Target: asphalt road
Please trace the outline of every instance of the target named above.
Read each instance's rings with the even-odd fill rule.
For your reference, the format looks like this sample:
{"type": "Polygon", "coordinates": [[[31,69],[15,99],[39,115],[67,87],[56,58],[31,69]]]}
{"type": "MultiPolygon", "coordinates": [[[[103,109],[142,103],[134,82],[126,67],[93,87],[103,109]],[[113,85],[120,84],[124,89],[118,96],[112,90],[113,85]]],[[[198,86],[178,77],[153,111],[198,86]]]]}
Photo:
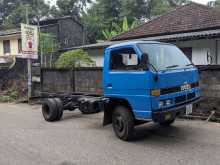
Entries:
{"type": "Polygon", "coordinates": [[[190,121],[178,120],[171,128],[164,128],[152,123],[141,126],[136,129],[137,135],[136,139],[132,142],[124,142],[116,138],[112,130],[112,126],[102,127],[102,113],[95,115],[84,116],[79,112],[66,112],[63,120],[55,123],[48,123],[43,120],[39,106],[30,106],[23,104],[16,105],[14,104],[0,104],[0,165],[78,165],[216,165],[220,164],[220,124],[214,123],[208,123],[200,121],[190,121]]]}

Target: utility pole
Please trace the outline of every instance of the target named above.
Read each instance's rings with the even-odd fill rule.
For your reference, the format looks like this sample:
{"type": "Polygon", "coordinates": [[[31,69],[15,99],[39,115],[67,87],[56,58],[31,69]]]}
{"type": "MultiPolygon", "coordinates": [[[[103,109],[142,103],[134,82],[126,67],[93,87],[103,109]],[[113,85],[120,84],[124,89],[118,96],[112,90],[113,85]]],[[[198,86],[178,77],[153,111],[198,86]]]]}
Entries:
{"type": "MultiPolygon", "coordinates": [[[[28,69],[27,67],[28,71],[28,103],[30,103],[30,99],[32,95],[32,63],[31,58],[27,58],[27,65],[28,69]]],[[[26,5],[26,24],[29,25],[29,16],[28,5],[26,5]]]]}

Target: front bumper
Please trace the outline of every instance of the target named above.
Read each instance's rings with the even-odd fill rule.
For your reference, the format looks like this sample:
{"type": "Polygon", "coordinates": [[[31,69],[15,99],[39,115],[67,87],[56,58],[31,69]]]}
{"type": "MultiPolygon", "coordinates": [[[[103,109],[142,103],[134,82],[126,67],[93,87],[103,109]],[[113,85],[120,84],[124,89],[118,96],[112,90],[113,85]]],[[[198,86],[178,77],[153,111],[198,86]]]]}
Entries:
{"type": "Polygon", "coordinates": [[[185,109],[186,105],[195,103],[199,101],[200,99],[201,98],[196,98],[196,99],[183,103],[183,104],[176,107],[177,106],[173,107],[169,107],[171,108],[165,110],[164,108],[163,111],[159,111],[155,112],[152,113],[152,120],[155,122],[163,122],[167,120],[168,120],[168,116],[170,120],[171,119],[174,119],[178,114],[182,114],[185,113],[185,109]]]}

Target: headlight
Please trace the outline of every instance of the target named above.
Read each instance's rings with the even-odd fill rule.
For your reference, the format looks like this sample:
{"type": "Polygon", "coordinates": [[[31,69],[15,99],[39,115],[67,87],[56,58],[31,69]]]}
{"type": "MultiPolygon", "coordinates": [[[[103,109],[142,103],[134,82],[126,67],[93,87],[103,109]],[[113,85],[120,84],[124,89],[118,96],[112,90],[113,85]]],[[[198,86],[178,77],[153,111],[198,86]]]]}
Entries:
{"type": "Polygon", "coordinates": [[[151,90],[151,95],[154,96],[160,96],[161,92],[160,89],[153,89],[155,90],[151,90]]]}
{"type": "Polygon", "coordinates": [[[163,101],[159,101],[159,108],[161,108],[165,106],[165,102],[163,101]]]}
{"type": "Polygon", "coordinates": [[[168,100],[163,100],[159,101],[159,108],[162,108],[166,106],[170,106],[172,104],[172,100],[170,99],[166,99],[168,100]]]}

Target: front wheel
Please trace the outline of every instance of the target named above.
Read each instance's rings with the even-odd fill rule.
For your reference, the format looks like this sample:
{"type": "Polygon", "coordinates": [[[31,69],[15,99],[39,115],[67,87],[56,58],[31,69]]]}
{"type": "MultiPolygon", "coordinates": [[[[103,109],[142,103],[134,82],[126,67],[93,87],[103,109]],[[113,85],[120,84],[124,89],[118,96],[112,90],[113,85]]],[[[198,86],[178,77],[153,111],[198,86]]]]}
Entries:
{"type": "Polygon", "coordinates": [[[131,140],[133,136],[134,130],[134,120],[133,116],[128,108],[127,108],[123,106],[117,106],[114,110],[112,118],[114,133],[115,131],[116,136],[122,140],[127,141],[131,140]]]}
{"type": "Polygon", "coordinates": [[[159,123],[161,126],[166,126],[166,127],[171,125],[175,122],[175,118],[173,119],[172,119],[159,123]]]}

